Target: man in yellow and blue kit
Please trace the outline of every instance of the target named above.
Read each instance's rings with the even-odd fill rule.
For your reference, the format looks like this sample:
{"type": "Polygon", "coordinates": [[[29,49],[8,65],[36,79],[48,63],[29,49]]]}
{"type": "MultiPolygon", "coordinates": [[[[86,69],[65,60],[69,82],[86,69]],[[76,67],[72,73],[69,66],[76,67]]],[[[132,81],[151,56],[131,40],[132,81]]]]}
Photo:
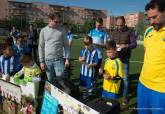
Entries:
{"type": "Polygon", "coordinates": [[[165,0],[152,0],[146,5],[145,9],[147,13],[147,15],[151,25],[146,31],[144,35],[144,52],[145,50],[144,58],[144,62],[140,76],[139,80],[138,89],[138,113],[141,114],[165,114],[165,23],[162,21],[160,21],[165,11],[165,0]]]}

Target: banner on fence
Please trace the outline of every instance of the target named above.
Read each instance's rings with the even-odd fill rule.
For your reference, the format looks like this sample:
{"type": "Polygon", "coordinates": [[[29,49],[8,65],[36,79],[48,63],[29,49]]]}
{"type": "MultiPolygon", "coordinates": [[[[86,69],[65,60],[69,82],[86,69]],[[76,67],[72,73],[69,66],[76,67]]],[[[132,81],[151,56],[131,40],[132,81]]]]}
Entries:
{"type": "Polygon", "coordinates": [[[21,87],[12,83],[4,81],[5,80],[0,79],[0,90],[1,96],[4,96],[6,98],[16,102],[20,104],[21,102],[21,87]]]}
{"type": "Polygon", "coordinates": [[[57,113],[58,105],[58,100],[54,97],[47,91],[45,91],[44,98],[42,106],[41,114],[56,114],[57,113]]]}
{"type": "Polygon", "coordinates": [[[11,114],[15,113],[20,114],[20,113],[27,114],[35,114],[36,112],[36,106],[35,102],[36,94],[38,90],[39,83],[36,84],[36,83],[29,82],[23,85],[17,85],[13,83],[5,81],[5,80],[0,79],[0,92],[2,97],[3,95],[5,99],[3,101],[3,111],[7,114],[11,114]]]}

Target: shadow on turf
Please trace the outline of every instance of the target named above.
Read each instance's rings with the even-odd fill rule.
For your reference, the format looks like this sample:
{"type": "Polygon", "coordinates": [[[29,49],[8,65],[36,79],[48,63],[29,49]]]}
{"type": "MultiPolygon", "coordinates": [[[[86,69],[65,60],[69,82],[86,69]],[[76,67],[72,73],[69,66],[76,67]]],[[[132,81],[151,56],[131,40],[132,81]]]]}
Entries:
{"type": "Polygon", "coordinates": [[[130,94],[130,100],[132,98],[137,97],[137,87],[139,79],[139,75],[141,74],[130,74],[129,79],[129,89],[128,93],[130,94]]]}
{"type": "Polygon", "coordinates": [[[132,105],[131,100],[132,99],[137,97],[137,87],[139,78],[139,74],[130,74],[129,77],[129,92],[128,90],[129,94],[130,104],[125,106],[121,106],[121,113],[137,114],[137,109],[136,111],[137,103],[138,102],[133,103],[132,105]]]}
{"type": "Polygon", "coordinates": [[[123,108],[122,108],[120,112],[122,113],[127,112],[129,112],[129,114],[137,114],[137,109],[136,111],[137,103],[133,103],[135,104],[131,104],[123,108]]]}

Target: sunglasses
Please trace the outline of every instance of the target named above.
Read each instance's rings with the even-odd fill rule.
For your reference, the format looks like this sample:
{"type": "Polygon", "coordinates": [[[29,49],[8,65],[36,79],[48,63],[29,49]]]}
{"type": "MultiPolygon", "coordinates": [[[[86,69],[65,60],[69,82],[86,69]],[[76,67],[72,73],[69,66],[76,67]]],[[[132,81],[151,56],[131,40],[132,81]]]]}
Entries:
{"type": "Polygon", "coordinates": [[[58,24],[59,23],[61,22],[59,21],[54,21],[54,23],[58,24]]]}
{"type": "Polygon", "coordinates": [[[155,19],[159,16],[157,15],[151,17],[148,17],[147,21],[148,20],[155,19]]]}

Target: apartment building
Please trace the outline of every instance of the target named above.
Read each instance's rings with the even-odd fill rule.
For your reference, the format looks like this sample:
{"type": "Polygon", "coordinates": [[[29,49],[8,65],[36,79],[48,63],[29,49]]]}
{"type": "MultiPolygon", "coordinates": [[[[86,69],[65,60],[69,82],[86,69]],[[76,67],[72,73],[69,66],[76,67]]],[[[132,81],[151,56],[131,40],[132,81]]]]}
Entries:
{"type": "Polygon", "coordinates": [[[127,14],[124,16],[126,21],[126,25],[130,27],[135,27],[136,25],[139,21],[140,20],[144,18],[145,16],[146,15],[142,12],[136,12],[138,13],[133,13],[127,14]]]}
{"type": "Polygon", "coordinates": [[[113,16],[107,16],[106,25],[106,29],[110,29],[109,30],[114,28],[115,24],[115,17],[113,16]]]}
{"type": "Polygon", "coordinates": [[[27,19],[30,23],[32,23],[37,19],[43,19],[43,20],[46,24],[48,21],[48,17],[46,16],[50,13],[48,12],[57,12],[61,14],[63,22],[64,22],[66,17],[68,17],[76,24],[83,25],[86,19],[92,19],[96,17],[102,17],[104,21],[104,27],[106,24],[107,11],[105,10],[101,10],[89,9],[81,7],[69,7],[57,5],[40,2],[34,2],[20,1],[22,2],[15,0],[0,0],[0,20],[8,19],[14,17],[18,17],[22,18],[23,17],[27,19]]]}

